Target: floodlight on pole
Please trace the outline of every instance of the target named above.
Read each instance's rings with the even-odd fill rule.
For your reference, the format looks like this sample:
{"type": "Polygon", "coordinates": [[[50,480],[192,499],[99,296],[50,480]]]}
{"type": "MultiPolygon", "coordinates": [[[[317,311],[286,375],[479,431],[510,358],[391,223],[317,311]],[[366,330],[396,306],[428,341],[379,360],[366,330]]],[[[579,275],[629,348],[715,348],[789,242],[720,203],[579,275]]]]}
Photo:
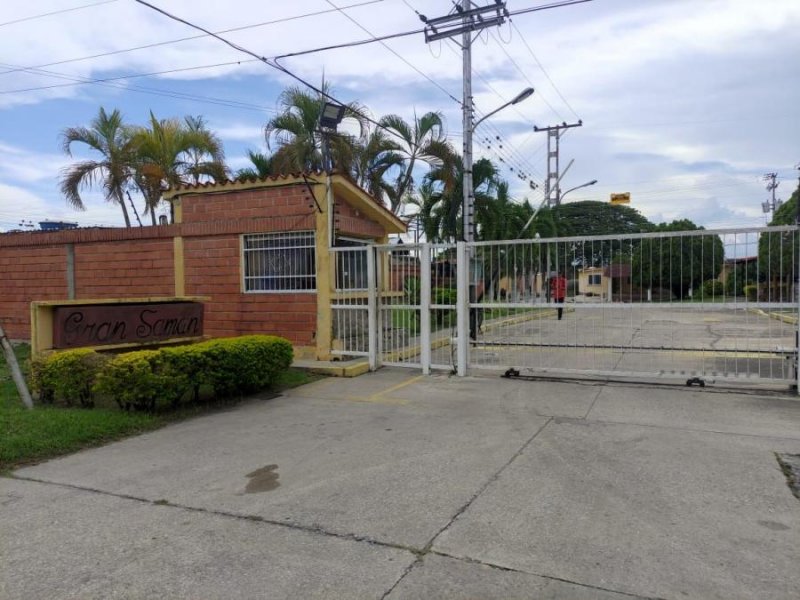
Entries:
{"type": "Polygon", "coordinates": [[[329,145],[327,138],[328,131],[336,131],[336,129],[343,119],[345,114],[345,106],[340,104],[326,101],[323,105],[319,120],[322,147],[323,161],[323,169],[326,173],[326,206],[328,227],[327,235],[329,248],[336,245],[335,225],[333,216],[334,210],[334,198],[331,179],[331,172],[333,167],[329,145]]]}
{"type": "Polygon", "coordinates": [[[320,117],[319,123],[321,127],[332,129],[336,129],[343,119],[345,111],[345,106],[337,103],[325,102],[320,117]]]}

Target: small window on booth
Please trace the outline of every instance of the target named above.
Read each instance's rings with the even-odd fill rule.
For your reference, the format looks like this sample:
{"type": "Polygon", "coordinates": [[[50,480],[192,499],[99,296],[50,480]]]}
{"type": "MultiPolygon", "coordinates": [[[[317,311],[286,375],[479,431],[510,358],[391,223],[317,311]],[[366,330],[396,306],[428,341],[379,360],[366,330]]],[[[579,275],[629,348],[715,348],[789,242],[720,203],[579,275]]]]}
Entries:
{"type": "Polygon", "coordinates": [[[367,254],[367,247],[375,242],[371,240],[336,237],[336,291],[362,291],[367,289],[368,285],[367,254]]]}
{"type": "Polygon", "coordinates": [[[315,237],[312,231],[243,235],[243,244],[244,292],[259,292],[316,291],[315,237]]]}

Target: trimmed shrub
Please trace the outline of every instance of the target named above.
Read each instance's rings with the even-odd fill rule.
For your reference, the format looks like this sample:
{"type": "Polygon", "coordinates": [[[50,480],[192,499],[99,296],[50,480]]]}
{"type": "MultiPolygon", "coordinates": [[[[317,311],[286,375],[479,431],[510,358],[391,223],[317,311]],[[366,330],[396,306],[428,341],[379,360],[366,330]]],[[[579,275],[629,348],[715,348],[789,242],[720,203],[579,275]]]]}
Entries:
{"type": "Polygon", "coordinates": [[[145,410],[154,411],[158,398],[165,398],[172,400],[176,392],[169,377],[160,372],[159,367],[161,363],[160,350],[143,350],[118,355],[111,360],[99,376],[94,387],[95,392],[110,397],[124,410],[145,410]]]}
{"type": "Polygon", "coordinates": [[[702,283],[702,294],[704,298],[719,296],[723,296],[724,291],[724,287],[722,282],[715,279],[705,281],[702,283]]]}
{"type": "Polygon", "coordinates": [[[293,349],[289,341],[275,336],[254,335],[234,338],[223,338],[192,345],[129,352],[109,358],[87,349],[82,349],[54,354],[34,363],[34,379],[43,401],[61,399],[68,403],[79,401],[84,406],[93,406],[93,393],[114,400],[122,410],[153,411],[159,403],[176,407],[184,397],[190,396],[197,402],[201,385],[212,386],[215,397],[224,398],[255,392],[269,387],[280,373],[290,367],[293,357],[293,349]]]}
{"type": "Polygon", "coordinates": [[[758,287],[755,283],[751,285],[746,285],[743,287],[743,291],[746,297],[747,301],[757,301],[757,295],[758,287]]]}
{"type": "Polygon", "coordinates": [[[215,395],[219,397],[228,397],[250,393],[263,389],[271,385],[277,375],[290,366],[293,358],[293,350],[289,341],[276,336],[253,335],[234,338],[223,338],[201,343],[195,346],[204,356],[202,380],[213,387],[215,395]]]}
{"type": "Polygon", "coordinates": [[[47,404],[59,401],[69,406],[77,404],[86,408],[94,407],[92,388],[96,380],[108,361],[107,357],[90,349],[80,348],[78,349],[55,352],[33,360],[31,364],[32,382],[34,390],[38,393],[40,402],[47,404]]]}

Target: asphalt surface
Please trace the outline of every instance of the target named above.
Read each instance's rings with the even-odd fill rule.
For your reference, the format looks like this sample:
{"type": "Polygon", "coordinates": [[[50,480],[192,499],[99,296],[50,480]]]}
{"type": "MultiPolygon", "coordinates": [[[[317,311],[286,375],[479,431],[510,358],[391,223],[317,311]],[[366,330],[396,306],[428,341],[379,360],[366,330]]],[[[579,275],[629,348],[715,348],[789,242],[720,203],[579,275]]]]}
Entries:
{"type": "Polygon", "coordinates": [[[510,380],[493,377],[419,376],[408,370],[386,369],[354,379],[327,379],[270,399],[254,399],[228,411],[194,419],[130,439],[16,471],[0,481],[0,597],[5,599],[58,598],[515,598],[796,598],[800,583],[800,503],[788,486],[775,454],[800,454],[800,403],[795,396],[635,385],[510,380]]]}

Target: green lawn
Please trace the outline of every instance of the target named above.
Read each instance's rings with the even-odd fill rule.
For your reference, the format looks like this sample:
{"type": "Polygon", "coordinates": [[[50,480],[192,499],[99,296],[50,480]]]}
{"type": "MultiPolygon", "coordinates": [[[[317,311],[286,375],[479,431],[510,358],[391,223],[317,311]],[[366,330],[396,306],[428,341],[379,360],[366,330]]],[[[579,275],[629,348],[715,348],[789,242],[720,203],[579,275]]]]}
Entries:
{"type": "MultiPolygon", "coordinates": [[[[0,473],[22,465],[100,445],[132,435],[158,428],[168,423],[217,410],[230,404],[208,403],[152,414],[125,412],[110,406],[101,406],[93,409],[71,408],[55,406],[36,406],[32,411],[24,408],[4,359],[0,359],[0,473]]],[[[280,377],[273,391],[279,391],[304,384],[321,377],[298,370],[290,369],[280,377]]],[[[30,348],[26,345],[19,345],[15,350],[22,369],[27,374],[30,348]]]]}

